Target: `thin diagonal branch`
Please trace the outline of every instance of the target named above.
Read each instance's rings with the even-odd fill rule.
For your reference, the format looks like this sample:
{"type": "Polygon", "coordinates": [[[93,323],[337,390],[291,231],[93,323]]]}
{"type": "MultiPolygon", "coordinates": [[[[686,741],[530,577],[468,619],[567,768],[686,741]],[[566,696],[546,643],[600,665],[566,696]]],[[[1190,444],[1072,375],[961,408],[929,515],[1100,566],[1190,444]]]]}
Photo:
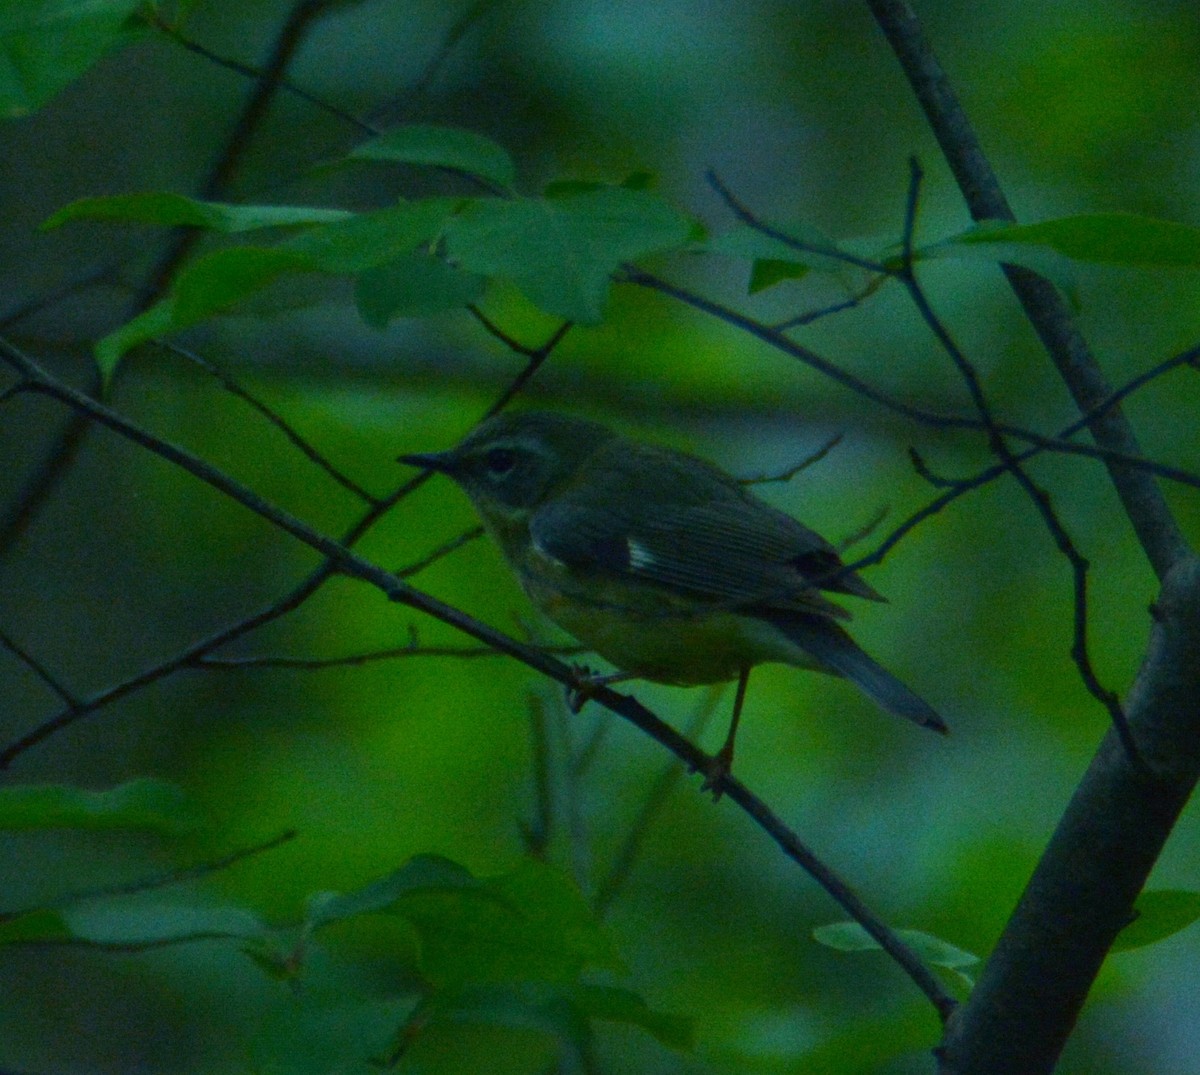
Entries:
{"type": "Polygon", "coordinates": [[[380,500],[339,470],[311,444],[284,418],[244,388],[220,368],[193,351],[167,340],[160,339],[153,342],[196,366],[217,380],[225,390],[240,399],[257,412],[270,424],[279,430],[290,443],[311,462],[325,472],[333,481],[368,505],[377,506],[380,500]]]}
{"type": "Polygon", "coordinates": [[[763,474],[752,477],[738,479],[739,483],[745,485],[750,485],[774,483],[788,483],[799,473],[823,460],[830,452],[840,444],[844,437],[844,433],[838,432],[830,437],[823,445],[795,464],[780,472],[771,474],[763,474]]]}
{"type": "Polygon", "coordinates": [[[876,285],[872,285],[849,298],[836,302],[821,308],[797,315],[772,323],[771,328],[778,332],[784,332],[809,325],[825,317],[834,315],[857,307],[876,290],[876,285]]]}
{"type": "Polygon", "coordinates": [[[819,255],[874,274],[887,275],[890,271],[884,264],[840,249],[834,246],[806,241],[768,223],[754,213],[727,187],[714,170],[709,169],[705,174],[706,181],[722,199],[738,220],[760,233],[798,252],[819,255]]]}
{"type": "Polygon", "coordinates": [[[501,0],[474,0],[447,29],[433,54],[412,85],[407,88],[400,99],[384,103],[373,110],[370,118],[373,123],[385,123],[404,113],[413,114],[418,112],[426,95],[454,51],[469,32],[501,0]]]}
{"type": "MultiPolygon", "coordinates": [[[[846,570],[855,571],[880,563],[895,546],[912,530],[921,523],[937,514],[963,495],[985,486],[1005,474],[1007,469],[1001,465],[993,465],[968,478],[947,481],[948,491],[920,509],[894,529],[876,549],[846,566],[846,570]]],[[[1110,400],[1102,401],[1095,410],[1101,412],[1131,395],[1139,389],[1182,365],[1195,365],[1200,357],[1200,348],[1190,348],[1143,372],[1115,392],[1110,400]]],[[[1059,431],[1056,438],[1046,438],[1049,444],[1032,447],[1018,454],[1017,459],[1023,462],[1050,448],[1050,444],[1066,443],[1064,439],[1078,433],[1095,414],[1089,413],[1059,431]]],[[[942,484],[939,478],[934,484],[942,484]]]]}
{"type": "MultiPolygon", "coordinates": [[[[981,420],[974,417],[933,412],[896,398],[849,372],[805,346],[791,339],[776,327],[756,320],[732,308],[664,280],[634,266],[624,266],[622,280],[655,290],[731,325],[805,364],[856,394],[892,412],[932,428],[980,431],[985,428],[981,420]]],[[[1200,489],[1200,475],[1104,445],[1084,444],[1051,437],[998,420],[994,426],[1002,434],[1060,453],[1094,458],[1108,463],[1110,471],[1115,466],[1141,471],[1200,489]]],[[[1116,408],[1122,397],[1114,393],[1097,401],[1083,422],[1070,428],[1073,433],[1116,408]]],[[[1184,361],[1194,365],[1199,349],[1192,349],[1170,361],[1174,366],[1184,361]]],[[[1166,370],[1158,367],[1148,380],[1166,370]]]]}
{"type": "Polygon", "coordinates": [[[214,859],[191,866],[132,881],[75,891],[25,908],[0,912],[0,919],[7,919],[41,909],[61,908],[81,901],[107,897],[138,894],[201,879],[229,869],[243,861],[269,852],[296,838],[297,832],[289,829],[256,844],[240,848],[214,859]]]}
{"type": "Polygon", "coordinates": [[[4,631],[0,629],[0,646],[6,649],[31,670],[38,679],[46,686],[70,709],[78,708],[79,702],[69,690],[32,655],[17,643],[4,631]]]}
{"type": "MultiPolygon", "coordinates": [[[[645,794],[635,817],[627,827],[623,838],[606,871],[597,884],[593,904],[599,916],[605,915],[627,881],[650,830],[686,771],[677,761],[672,761],[663,767],[645,794]]],[[[708,689],[688,724],[686,733],[689,740],[698,741],[713,715],[724,692],[722,686],[708,689]]]]}
{"type": "Polygon", "coordinates": [[[474,541],[483,536],[484,531],[482,526],[475,526],[442,543],[430,552],[416,561],[394,572],[400,577],[406,579],[412,577],[469,543],[474,541]]]}
{"type": "Polygon", "coordinates": [[[506,407],[521,393],[572,328],[574,323],[566,320],[556,328],[542,344],[532,347],[521,343],[500,328],[473,304],[469,309],[472,314],[487,331],[515,353],[523,355],[528,359],[527,364],[516,378],[486,412],[481,421],[494,416],[506,407]]]}
{"type": "MultiPolygon", "coordinates": [[[[64,708],[0,751],[0,771],[8,767],[16,757],[80,720],[183,669],[194,667],[200,659],[298,608],[339,570],[335,559],[327,558],[312,573],[288,594],[257,612],[198,641],[177,654],[112,687],[64,708]]],[[[402,484],[388,497],[374,503],[341,538],[341,546],[352,547],[395,505],[426,482],[430,474],[420,473],[402,484]]],[[[485,418],[495,413],[525,386],[550,355],[569,327],[564,325],[541,347],[529,350],[530,357],[518,375],[485,414],[485,418]]],[[[46,391],[44,381],[52,381],[15,347],[0,337],[0,357],[20,372],[37,371],[38,376],[27,376],[24,383],[29,391],[46,391]]],[[[412,575],[457,546],[458,538],[405,569],[406,575],[412,575]]],[[[87,411],[79,403],[75,409],[83,415],[87,411]]]]}
{"type": "MultiPolygon", "coordinates": [[[[0,357],[40,391],[68,405],[94,421],[196,477],[321,554],[333,570],[372,585],[391,600],[419,610],[516,659],[567,687],[578,683],[578,671],[541,650],[520,642],[415,588],[279,508],[202,459],[143,430],[114,411],[45,373],[34,361],[7,342],[0,339],[0,357]]],[[[854,891],[801,841],[763,801],[732,775],[719,778],[717,787],[726,798],[738,804],[787,856],[809,873],[841,907],[871,935],[930,1000],[944,1020],[953,1011],[956,1003],[915,953],[863,903],[854,891]]],[[[591,691],[590,698],[638,727],[696,771],[709,772],[712,759],[635,699],[601,686],[591,691]]],[[[0,768],[28,745],[23,741],[0,752],[0,768]]]]}
{"type": "Polygon", "coordinates": [[[299,671],[321,671],[341,667],[357,667],[382,661],[410,658],[445,658],[466,659],[502,656],[499,652],[487,646],[466,647],[456,646],[421,646],[405,645],[381,650],[323,658],[309,658],[273,655],[226,657],[199,656],[191,662],[191,667],[217,671],[240,671],[266,668],[299,671]]]}
{"type": "Polygon", "coordinates": [[[112,278],[119,266],[118,262],[91,266],[54,288],[31,297],[11,308],[0,315],[0,331],[8,332],[20,321],[50,307],[74,294],[112,278]]]}
{"type": "MultiPolygon", "coordinates": [[[[221,55],[201,43],[188,38],[176,28],[168,24],[159,15],[155,14],[150,17],[150,24],[182,48],[218,66],[223,67],[253,81],[258,81],[263,74],[260,69],[232,58],[221,55]]],[[[278,80],[278,88],[368,135],[381,134],[379,128],[300,86],[286,76],[278,80]]]]}

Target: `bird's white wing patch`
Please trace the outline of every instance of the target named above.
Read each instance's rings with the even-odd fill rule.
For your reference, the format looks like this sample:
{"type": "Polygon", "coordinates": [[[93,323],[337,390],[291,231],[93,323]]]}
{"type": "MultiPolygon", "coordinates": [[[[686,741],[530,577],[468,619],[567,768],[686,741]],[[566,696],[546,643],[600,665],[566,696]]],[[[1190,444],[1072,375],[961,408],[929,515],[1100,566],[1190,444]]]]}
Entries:
{"type": "Polygon", "coordinates": [[[656,563],[656,559],[647,547],[634,539],[630,538],[626,540],[629,567],[633,570],[645,570],[651,567],[656,563]]]}

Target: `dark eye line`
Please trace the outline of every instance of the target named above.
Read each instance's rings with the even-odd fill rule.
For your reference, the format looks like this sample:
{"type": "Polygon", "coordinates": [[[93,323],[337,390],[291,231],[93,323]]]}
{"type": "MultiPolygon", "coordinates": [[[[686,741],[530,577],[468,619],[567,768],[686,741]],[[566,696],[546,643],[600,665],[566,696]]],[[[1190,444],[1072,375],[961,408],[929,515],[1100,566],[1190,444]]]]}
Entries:
{"type": "Polygon", "coordinates": [[[495,475],[501,476],[511,471],[515,465],[517,458],[516,453],[513,449],[498,447],[489,450],[484,456],[484,462],[490,472],[495,475]]]}

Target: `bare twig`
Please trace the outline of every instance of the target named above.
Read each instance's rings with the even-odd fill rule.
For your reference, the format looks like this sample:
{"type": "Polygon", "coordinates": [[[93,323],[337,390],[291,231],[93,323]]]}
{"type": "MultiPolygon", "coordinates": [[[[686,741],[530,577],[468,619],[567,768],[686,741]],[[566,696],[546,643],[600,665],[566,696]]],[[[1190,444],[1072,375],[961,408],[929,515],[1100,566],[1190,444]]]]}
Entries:
{"type": "Polygon", "coordinates": [[[0,331],[7,332],[22,320],[50,307],[68,297],[113,277],[118,267],[118,263],[107,263],[87,268],[58,286],[29,298],[0,315],[0,331]]]}
{"type": "MultiPolygon", "coordinates": [[[[11,549],[14,542],[26,531],[73,464],[88,428],[88,422],[75,412],[71,412],[60,430],[56,433],[54,442],[28,476],[17,494],[9,503],[0,522],[0,558],[11,549]]],[[[94,394],[99,391],[99,377],[94,375],[89,390],[94,394]]]]}
{"type": "Polygon", "coordinates": [[[554,835],[555,823],[553,764],[550,746],[546,697],[531,690],[527,700],[529,719],[532,762],[534,803],[533,816],[529,821],[521,823],[522,836],[525,849],[533,856],[544,859],[554,835]]]}
{"type": "MultiPolygon", "coordinates": [[[[932,428],[981,431],[985,428],[980,419],[966,416],[939,414],[902,401],[850,373],[771,326],[715,301],[668,282],[634,266],[623,266],[621,279],[660,292],[744,331],[772,347],[807,365],[856,394],[895,413],[932,428]]],[[[1106,445],[1085,444],[1054,438],[997,420],[995,427],[1002,434],[1060,453],[1099,459],[1111,467],[1118,466],[1159,476],[1200,489],[1200,475],[1106,445]]],[[[1097,400],[1089,414],[1092,419],[1101,417],[1119,402],[1114,395],[1097,400]]]]}
{"type": "Polygon", "coordinates": [[[526,365],[504,392],[488,409],[481,420],[492,417],[506,407],[523,391],[573,326],[573,322],[565,321],[540,345],[532,347],[522,344],[499,328],[476,307],[471,305],[470,311],[486,330],[502,342],[511,350],[528,358],[526,365]]]}
{"type": "Polygon", "coordinates": [[[840,555],[850,548],[864,540],[876,531],[886,517],[890,510],[889,506],[884,504],[860,526],[843,537],[836,544],[836,548],[840,555]]]}
{"type": "Polygon", "coordinates": [[[1039,513],[1056,546],[1069,562],[1072,572],[1074,592],[1074,632],[1071,654],[1086,688],[1106,709],[1132,761],[1139,766],[1144,764],[1117,695],[1101,684],[1090,659],[1087,642],[1088,626],[1088,561],[1082,556],[1056,512],[1046,491],[1035,483],[1021,465],[1021,460],[1010,450],[991,409],[977,372],[936,313],[915,275],[913,256],[913,232],[922,173],[915,158],[910,161],[911,175],[905,221],[902,263],[898,276],[923,320],[960,373],[987,433],[990,449],[1025,492],[1039,513]]]}
{"type": "Polygon", "coordinates": [[[874,274],[887,275],[889,271],[885,265],[870,259],[860,257],[831,245],[805,241],[769,224],[749,210],[721,180],[712,169],[705,172],[706,181],[718,194],[738,219],[752,229],[800,253],[816,254],[874,274]]]}
{"type": "Polygon", "coordinates": [[[269,852],[296,838],[296,830],[286,830],[273,837],[247,847],[237,849],[218,858],[187,867],[168,871],[161,874],[128,882],[76,891],[57,897],[51,902],[43,902],[18,910],[6,910],[0,914],[0,919],[6,919],[37,910],[61,908],[87,900],[126,895],[135,895],[205,878],[227,870],[243,861],[269,852]]]}
{"type": "MultiPolygon", "coordinates": [[[[962,192],[973,218],[1012,221],[1016,219],[964,110],[907,0],[866,0],[904,70],[962,192]]],[[[1137,438],[1118,407],[1113,404],[1098,412],[1097,407],[1114,395],[1080,331],[1070,310],[1053,284],[1028,270],[1012,265],[1003,267],[1009,283],[1081,412],[1096,414],[1087,426],[1100,447],[1132,458],[1143,457],[1137,438]]],[[[1146,470],[1110,461],[1109,473],[1149,560],[1160,579],[1175,561],[1188,554],[1188,547],[1159,490],[1146,470]]]]}
{"type": "Polygon", "coordinates": [[[955,489],[960,487],[965,483],[961,480],[948,478],[937,474],[931,470],[921,454],[917,449],[910,447],[908,451],[909,458],[916,473],[935,488],[948,489],[955,489]]]}
{"type": "Polygon", "coordinates": [[[152,342],[195,365],[214,378],[229,392],[246,403],[283,434],[286,439],[311,462],[321,469],[335,482],[365,503],[377,507],[381,501],[340,471],[311,444],[283,417],[240,385],[222,369],[191,350],[167,340],[158,339],[152,342]]]}
{"type": "MultiPolygon", "coordinates": [[[[262,78],[262,70],[254,66],[217,53],[201,43],[187,37],[155,12],[149,19],[150,24],[163,33],[178,46],[210,62],[256,82],[262,78]]],[[[381,133],[378,127],[312,93],[285,76],[278,79],[278,88],[368,135],[376,135],[381,133]]]]}
{"type": "MultiPolygon", "coordinates": [[[[262,655],[239,657],[215,657],[207,655],[199,655],[189,663],[189,667],[220,671],[237,671],[250,669],[269,668],[299,671],[320,671],[341,667],[356,667],[381,661],[411,658],[471,659],[503,656],[497,651],[485,646],[421,646],[415,632],[407,645],[356,654],[322,658],[307,658],[276,655],[262,655]]],[[[563,656],[571,656],[585,651],[577,645],[539,647],[548,653],[563,656]]]]}
{"type": "Polygon", "coordinates": [[[234,657],[217,657],[201,655],[189,662],[189,667],[218,671],[238,671],[267,668],[300,671],[321,671],[341,667],[357,667],[381,661],[409,658],[445,658],[466,659],[502,656],[495,650],[487,647],[423,646],[406,645],[377,651],[326,658],[308,658],[273,655],[234,657]]]}
{"type": "Polygon", "coordinates": [[[399,569],[395,572],[399,577],[406,579],[413,577],[460,548],[482,537],[484,532],[482,526],[475,526],[444,542],[425,556],[403,568],[399,569]]]}
{"type": "Polygon", "coordinates": [[[71,692],[31,654],[17,643],[4,631],[0,629],[0,646],[10,651],[15,657],[29,668],[41,682],[45,685],[69,708],[76,708],[80,703],[71,692]]]}
{"type": "Polygon", "coordinates": [[[748,478],[739,479],[740,483],[744,485],[764,484],[781,482],[786,483],[791,481],[797,474],[821,461],[836,447],[840,444],[845,435],[840,432],[833,435],[820,447],[794,465],[777,474],[766,474],[748,478]]]}
{"type": "Polygon", "coordinates": [[[771,324],[771,328],[778,332],[784,332],[811,324],[825,317],[837,314],[857,307],[870,294],[874,292],[874,288],[821,308],[788,318],[771,324]]]}
{"type": "Polygon", "coordinates": [[[501,0],[474,0],[447,29],[434,53],[411,86],[407,88],[399,101],[386,102],[374,110],[370,118],[373,123],[390,122],[397,115],[406,113],[412,114],[418,111],[425,96],[454,51],[467,34],[501,0]]]}
{"type": "Polygon", "coordinates": [[[597,721],[574,755],[570,762],[572,778],[578,780],[585,776],[592,766],[596,762],[613,726],[609,721],[597,721]]]}
{"type": "MultiPolygon", "coordinates": [[[[902,523],[871,553],[847,565],[847,570],[855,571],[881,562],[886,556],[908,533],[922,522],[934,516],[962,495],[985,486],[1005,474],[1007,469],[1001,465],[993,465],[970,477],[959,480],[947,479],[948,491],[920,509],[902,523]]],[[[1055,445],[1085,428],[1091,419],[1153,381],[1182,365],[1195,365],[1200,356],[1200,348],[1189,348],[1143,372],[1114,393],[1110,400],[1101,401],[1094,410],[1062,429],[1055,438],[1045,438],[1055,445]]],[[[1044,444],[1020,452],[1016,458],[1023,462],[1050,448],[1044,444]]],[[[943,481],[931,474],[937,485],[943,481]]]]}

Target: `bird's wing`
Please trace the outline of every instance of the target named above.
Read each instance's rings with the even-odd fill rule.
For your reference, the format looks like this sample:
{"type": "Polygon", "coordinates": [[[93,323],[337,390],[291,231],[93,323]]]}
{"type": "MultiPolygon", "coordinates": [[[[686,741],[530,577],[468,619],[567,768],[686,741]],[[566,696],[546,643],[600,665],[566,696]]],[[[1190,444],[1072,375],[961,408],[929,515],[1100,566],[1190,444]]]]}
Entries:
{"type": "Polygon", "coordinates": [[[529,525],[534,546],[541,553],[573,569],[617,579],[646,582],[714,604],[734,607],[810,610],[836,616],[848,615],[817,592],[821,588],[878,597],[866,584],[852,574],[823,584],[822,579],[843,566],[835,551],[823,539],[794,520],[741,491],[735,483],[715,490],[712,497],[697,496],[693,489],[681,500],[665,495],[661,481],[655,488],[639,488],[637,479],[625,483],[618,496],[599,495],[591,484],[586,498],[564,493],[536,511],[529,525]]]}

